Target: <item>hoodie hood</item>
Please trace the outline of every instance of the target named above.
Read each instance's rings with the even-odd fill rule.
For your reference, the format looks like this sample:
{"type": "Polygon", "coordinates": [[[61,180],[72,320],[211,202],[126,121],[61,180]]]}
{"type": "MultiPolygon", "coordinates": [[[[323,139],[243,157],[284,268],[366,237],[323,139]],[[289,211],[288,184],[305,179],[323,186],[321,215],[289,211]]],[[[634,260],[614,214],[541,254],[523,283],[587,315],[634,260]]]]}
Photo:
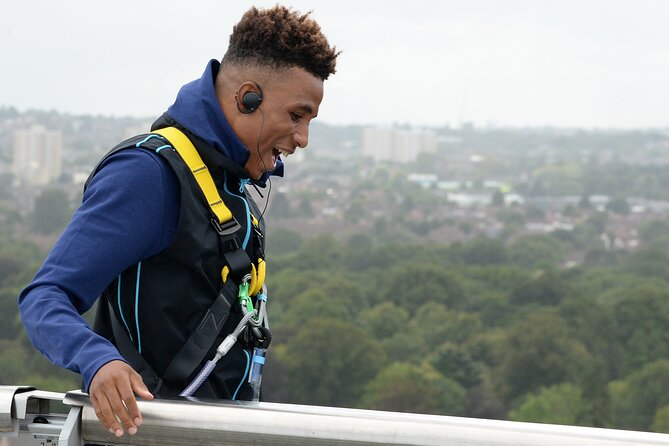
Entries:
{"type": "MultiPolygon", "coordinates": [[[[180,90],[174,104],[168,108],[167,114],[188,130],[214,148],[242,168],[245,173],[245,165],[249,157],[250,152],[233,131],[220,107],[215,92],[215,79],[221,64],[216,60],[210,60],[201,78],[184,85],[180,90]]],[[[283,176],[284,172],[284,165],[281,159],[277,159],[276,168],[270,173],[266,173],[254,183],[264,186],[270,175],[283,176]]]]}

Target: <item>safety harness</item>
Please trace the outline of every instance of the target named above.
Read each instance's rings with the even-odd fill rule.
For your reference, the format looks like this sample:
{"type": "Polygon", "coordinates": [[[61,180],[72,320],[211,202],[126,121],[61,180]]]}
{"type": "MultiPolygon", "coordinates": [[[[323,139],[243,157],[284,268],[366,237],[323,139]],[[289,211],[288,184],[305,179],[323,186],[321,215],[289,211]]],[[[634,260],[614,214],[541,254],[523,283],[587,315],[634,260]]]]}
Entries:
{"type": "MultiPolygon", "coordinates": [[[[245,345],[255,348],[250,363],[249,381],[256,401],[259,395],[261,376],[266,350],[271,340],[266,308],[267,296],[265,284],[266,264],[260,242],[256,243],[255,262],[252,261],[239,240],[237,232],[241,227],[221,197],[208,168],[190,139],[180,130],[173,126],[155,130],[142,141],[137,143],[136,147],[154,137],[163,139],[165,143],[155,148],[156,153],[166,149],[174,149],[189,168],[208,204],[211,215],[211,224],[220,237],[220,243],[225,263],[221,271],[222,286],[215,301],[203,316],[195,331],[191,334],[160,377],[140,354],[114,314],[113,309],[109,303],[111,324],[117,347],[154,393],[159,393],[163,380],[171,382],[186,382],[213,346],[230,311],[231,303],[228,298],[235,293],[243,316],[236,329],[226,337],[218,347],[214,358],[207,361],[194,380],[179,396],[190,396],[196,391],[213,370],[217,361],[224,356],[241,336],[245,345]],[[240,284],[235,291],[236,283],[240,284]]],[[[262,238],[258,219],[249,211],[255,235],[262,238]]]]}
{"type": "MultiPolygon", "coordinates": [[[[255,263],[251,262],[240,244],[236,233],[240,228],[240,226],[222,199],[207,166],[188,137],[176,127],[169,127],[153,131],[153,133],[163,136],[179,154],[191,171],[205,198],[213,215],[210,221],[222,239],[224,256],[227,264],[222,268],[221,275],[224,284],[231,273],[234,277],[242,277],[250,271],[251,279],[249,290],[249,296],[256,296],[260,291],[265,280],[266,264],[264,258],[258,257],[255,263]]],[[[254,230],[259,231],[259,223],[255,216],[251,215],[254,230]]]]}

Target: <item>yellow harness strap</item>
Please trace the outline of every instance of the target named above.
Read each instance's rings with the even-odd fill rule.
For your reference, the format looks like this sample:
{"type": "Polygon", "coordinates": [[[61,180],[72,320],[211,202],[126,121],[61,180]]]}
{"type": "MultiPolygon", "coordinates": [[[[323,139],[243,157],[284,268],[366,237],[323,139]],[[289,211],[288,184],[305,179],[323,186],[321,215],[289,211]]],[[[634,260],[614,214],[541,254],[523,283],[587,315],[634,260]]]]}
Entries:
{"type": "Polygon", "coordinates": [[[233,217],[231,212],[221,198],[210,173],[194,146],[187,136],[175,127],[167,127],[151,132],[163,136],[168,140],[191,170],[211,209],[217,218],[219,224],[231,221],[233,217]]]}
{"type": "MultiPolygon", "coordinates": [[[[179,154],[193,174],[219,224],[225,223],[233,219],[232,214],[221,198],[210,173],[193,144],[185,134],[175,127],[168,127],[153,131],[152,133],[161,135],[167,139],[172,146],[179,154]]],[[[265,280],[266,270],[266,262],[260,257],[257,261],[257,267],[252,263],[251,277],[252,277],[249,295],[254,296],[260,291],[265,280]]],[[[226,282],[230,269],[227,265],[221,270],[221,277],[224,283],[226,282]]],[[[255,216],[251,214],[253,226],[258,227],[259,223],[255,216]]]]}

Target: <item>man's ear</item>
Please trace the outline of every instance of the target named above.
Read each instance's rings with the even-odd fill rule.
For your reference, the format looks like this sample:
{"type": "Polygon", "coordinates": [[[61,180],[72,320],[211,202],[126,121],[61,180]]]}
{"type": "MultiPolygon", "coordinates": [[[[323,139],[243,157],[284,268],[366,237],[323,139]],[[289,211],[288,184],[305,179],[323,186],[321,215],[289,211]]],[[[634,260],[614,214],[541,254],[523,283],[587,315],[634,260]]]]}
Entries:
{"type": "Polygon", "coordinates": [[[238,111],[244,114],[250,114],[259,108],[263,99],[263,92],[261,87],[257,82],[247,81],[240,85],[235,95],[235,99],[238,111]]]}

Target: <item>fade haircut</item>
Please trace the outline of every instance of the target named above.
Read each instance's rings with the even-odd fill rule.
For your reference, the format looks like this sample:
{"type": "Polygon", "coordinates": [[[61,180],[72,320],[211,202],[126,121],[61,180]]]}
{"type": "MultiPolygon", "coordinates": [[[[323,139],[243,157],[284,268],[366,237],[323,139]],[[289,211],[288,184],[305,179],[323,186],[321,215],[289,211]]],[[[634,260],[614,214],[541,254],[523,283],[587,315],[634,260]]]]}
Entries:
{"type": "Polygon", "coordinates": [[[244,14],[241,19],[233,28],[228,49],[221,62],[222,66],[263,66],[281,70],[296,66],[302,68],[323,81],[335,72],[336,59],[340,52],[330,46],[319,25],[309,17],[310,13],[302,14],[280,4],[270,9],[260,9],[253,7],[244,14]]]}

